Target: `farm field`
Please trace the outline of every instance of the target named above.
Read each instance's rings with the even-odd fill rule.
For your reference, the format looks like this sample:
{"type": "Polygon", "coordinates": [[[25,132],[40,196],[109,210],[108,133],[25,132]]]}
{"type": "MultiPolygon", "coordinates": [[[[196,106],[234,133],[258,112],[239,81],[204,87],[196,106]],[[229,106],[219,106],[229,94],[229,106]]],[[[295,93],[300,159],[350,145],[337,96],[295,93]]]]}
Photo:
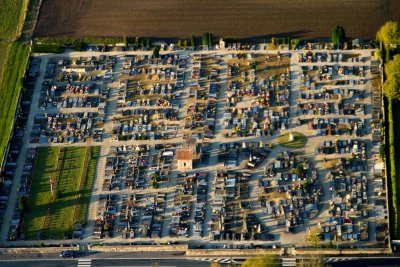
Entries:
{"type": "MultiPolygon", "coordinates": [[[[22,78],[24,74],[29,51],[28,46],[17,43],[13,43],[9,45],[3,45],[3,47],[8,47],[7,52],[5,57],[6,58],[2,65],[4,70],[0,79],[0,99],[2,99],[2,103],[0,107],[0,159],[2,159],[9,139],[10,133],[13,123],[15,111],[22,86],[22,78]]],[[[0,58],[4,58],[2,55],[4,52],[0,53],[0,58]]],[[[2,63],[0,59],[0,64],[2,63]]]]}
{"type": "Polygon", "coordinates": [[[22,27],[22,23],[23,13],[29,1],[25,0],[17,0],[19,1],[11,0],[4,0],[0,2],[0,41],[7,41],[12,40],[16,38],[19,32],[22,27]]]}
{"type": "Polygon", "coordinates": [[[74,219],[85,222],[87,208],[98,155],[98,147],[91,148],[81,147],[66,148],[62,151],[58,148],[39,148],[39,155],[33,182],[31,197],[29,207],[30,212],[26,215],[24,231],[29,240],[35,238],[36,234],[42,230],[46,224],[46,211],[50,207],[50,215],[48,219],[48,231],[44,233],[44,237],[54,237],[58,239],[63,239],[64,233],[73,231],[74,219]],[[49,176],[55,181],[55,194],[53,203],[49,206],[49,200],[51,197],[51,192],[49,184],[49,176]],[[81,207],[75,218],[75,216],[78,200],[81,207]],[[85,166],[85,161],[87,154],[92,156],[85,166]],[[81,185],[83,185],[83,190],[80,192],[81,185]],[[59,157],[59,163],[57,163],[57,157],[59,157]],[[82,197],[78,198],[81,193],[82,197]],[[86,152],[90,149],[89,153],[86,152]]]}
{"type": "Polygon", "coordinates": [[[374,38],[377,30],[386,20],[400,20],[400,2],[393,0],[382,1],[378,0],[363,1],[357,0],[340,1],[316,0],[296,1],[254,0],[250,1],[230,0],[217,1],[205,0],[200,2],[179,0],[168,1],[152,0],[147,1],[101,0],[73,0],[69,1],[57,0],[44,0],[41,9],[37,26],[35,30],[35,36],[121,37],[125,34],[129,36],[145,36],[165,38],[189,38],[193,34],[199,36],[203,32],[210,31],[216,36],[259,37],[278,35],[293,37],[298,36],[307,38],[326,37],[330,35],[331,30],[334,25],[344,26],[348,36],[363,38],[374,38]]]}

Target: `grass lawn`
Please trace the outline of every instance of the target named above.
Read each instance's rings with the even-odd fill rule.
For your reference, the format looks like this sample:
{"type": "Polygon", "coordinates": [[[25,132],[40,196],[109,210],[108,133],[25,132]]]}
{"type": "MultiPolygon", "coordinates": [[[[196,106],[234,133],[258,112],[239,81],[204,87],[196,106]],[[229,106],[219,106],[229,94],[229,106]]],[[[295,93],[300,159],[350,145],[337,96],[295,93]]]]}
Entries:
{"type": "Polygon", "coordinates": [[[91,147],[91,157],[88,163],[87,172],[86,172],[84,188],[80,199],[80,203],[81,207],[78,219],[78,221],[82,222],[86,222],[87,213],[90,200],[91,193],[93,184],[93,180],[96,173],[97,162],[99,155],[100,147],[91,147]]]}
{"type": "Polygon", "coordinates": [[[303,147],[306,143],[307,141],[307,137],[301,133],[297,132],[292,132],[293,136],[294,134],[294,139],[293,141],[289,141],[289,139],[290,133],[286,133],[278,137],[278,144],[283,147],[288,148],[299,148],[303,147]]]}
{"type": "Polygon", "coordinates": [[[24,13],[27,7],[29,0],[2,0],[0,3],[0,40],[14,40],[17,36],[19,32],[22,28],[23,23],[24,13]]]}
{"type": "Polygon", "coordinates": [[[54,236],[58,239],[63,239],[64,233],[73,230],[74,220],[74,215],[81,179],[86,177],[86,173],[84,173],[84,166],[87,148],[85,147],[69,147],[65,149],[61,170],[60,177],[58,182],[56,198],[53,205],[48,234],[54,236]]]}
{"type": "Polygon", "coordinates": [[[24,231],[28,239],[35,239],[37,234],[43,227],[50,197],[51,197],[51,192],[49,184],[49,177],[54,177],[57,167],[57,162],[56,157],[61,150],[57,147],[45,147],[39,148],[39,152],[34,173],[30,195],[28,202],[29,208],[29,212],[26,214],[24,222],[24,231]]]}
{"type": "Polygon", "coordinates": [[[16,43],[12,43],[8,48],[6,59],[3,70],[3,74],[0,78],[0,97],[1,101],[0,110],[0,162],[3,157],[9,138],[13,123],[14,116],[17,105],[18,99],[22,86],[22,78],[25,72],[26,64],[28,56],[29,50],[28,46],[16,43]]]}
{"type": "Polygon", "coordinates": [[[2,73],[4,69],[4,66],[6,58],[6,53],[9,47],[9,44],[0,44],[0,83],[1,81],[2,73]]]}

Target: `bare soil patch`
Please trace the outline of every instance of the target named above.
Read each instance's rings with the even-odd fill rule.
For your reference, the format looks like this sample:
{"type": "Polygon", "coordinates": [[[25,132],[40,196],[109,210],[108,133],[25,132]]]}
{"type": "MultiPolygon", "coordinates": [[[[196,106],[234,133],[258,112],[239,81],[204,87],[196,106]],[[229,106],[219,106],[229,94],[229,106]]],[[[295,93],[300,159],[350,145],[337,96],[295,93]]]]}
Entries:
{"type": "Polygon", "coordinates": [[[387,20],[400,20],[400,0],[305,0],[301,1],[285,0],[204,0],[198,1],[176,0],[165,1],[157,0],[148,0],[144,1],[130,0],[43,0],[36,29],[35,36],[68,36],[91,37],[119,37],[125,34],[129,36],[141,36],[167,38],[188,38],[193,34],[199,36],[206,31],[211,31],[215,36],[262,37],[266,35],[299,36],[307,38],[328,37],[333,25],[341,25],[345,27],[348,36],[362,38],[373,38],[378,28],[387,20]]]}

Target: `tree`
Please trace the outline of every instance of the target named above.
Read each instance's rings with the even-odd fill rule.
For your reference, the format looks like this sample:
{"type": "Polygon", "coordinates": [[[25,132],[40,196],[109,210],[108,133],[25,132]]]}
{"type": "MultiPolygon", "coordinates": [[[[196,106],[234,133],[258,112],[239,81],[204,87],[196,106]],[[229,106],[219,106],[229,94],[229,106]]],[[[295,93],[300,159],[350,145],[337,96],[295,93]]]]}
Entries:
{"type": "Polygon", "coordinates": [[[191,42],[190,43],[193,48],[195,45],[195,37],[193,34],[191,37],[191,42]]]}
{"type": "Polygon", "coordinates": [[[277,39],[274,37],[272,37],[271,40],[272,45],[277,46],[277,39]]]}
{"type": "Polygon", "coordinates": [[[206,32],[205,31],[202,35],[202,42],[203,46],[208,46],[209,40],[209,34],[206,32]]]}
{"type": "Polygon", "coordinates": [[[276,267],[280,266],[279,260],[276,255],[263,255],[265,256],[260,256],[253,258],[248,258],[242,263],[241,267],[276,267]]]}
{"type": "Polygon", "coordinates": [[[292,48],[292,49],[296,49],[296,48],[300,43],[300,39],[298,38],[294,39],[291,39],[290,41],[292,48]]]}
{"type": "Polygon", "coordinates": [[[151,46],[151,40],[148,38],[146,38],[146,48],[150,48],[151,46]]]}
{"type": "Polygon", "coordinates": [[[320,233],[318,228],[312,228],[307,236],[307,242],[311,244],[311,245],[315,247],[319,247],[320,243],[320,233]]]}
{"type": "Polygon", "coordinates": [[[182,45],[182,44],[181,40],[178,40],[177,45],[177,46],[181,47],[182,45]]]}
{"type": "Polygon", "coordinates": [[[76,51],[83,51],[85,43],[84,45],[84,42],[80,41],[79,42],[78,40],[74,42],[74,46],[76,51]]]}
{"type": "Polygon", "coordinates": [[[157,45],[155,48],[154,46],[153,53],[153,58],[158,58],[159,56],[160,49],[159,49],[157,45]]]}
{"type": "Polygon", "coordinates": [[[187,40],[184,40],[183,42],[183,46],[186,47],[188,46],[188,44],[187,40]]]}
{"type": "Polygon", "coordinates": [[[384,44],[386,46],[388,46],[392,44],[400,44],[400,33],[398,25],[398,23],[393,21],[389,21],[384,24],[378,31],[376,35],[376,39],[380,42],[384,44]]]}
{"type": "Polygon", "coordinates": [[[137,35],[135,38],[135,45],[138,49],[139,45],[139,38],[137,35]]]}
{"type": "Polygon", "coordinates": [[[383,59],[383,51],[378,49],[377,48],[374,52],[374,55],[381,63],[383,59]]]}
{"type": "Polygon", "coordinates": [[[342,44],[344,42],[345,38],[345,31],[343,27],[341,26],[336,25],[332,30],[331,37],[331,41],[336,45],[342,44]]]}
{"type": "Polygon", "coordinates": [[[211,50],[212,49],[213,43],[213,38],[211,33],[208,33],[208,46],[211,50]]]}
{"type": "Polygon", "coordinates": [[[303,164],[298,164],[296,168],[296,174],[299,175],[303,173],[304,172],[304,168],[303,164]]]}
{"type": "Polygon", "coordinates": [[[386,80],[383,85],[383,92],[385,96],[392,100],[400,100],[400,55],[395,55],[393,59],[388,62],[385,67],[386,80]]]}
{"type": "Polygon", "coordinates": [[[159,182],[157,180],[153,180],[152,185],[152,186],[154,189],[158,189],[159,187],[159,182]]]}
{"type": "Polygon", "coordinates": [[[128,48],[128,39],[126,35],[123,36],[123,41],[125,49],[127,46],[128,48]]]}

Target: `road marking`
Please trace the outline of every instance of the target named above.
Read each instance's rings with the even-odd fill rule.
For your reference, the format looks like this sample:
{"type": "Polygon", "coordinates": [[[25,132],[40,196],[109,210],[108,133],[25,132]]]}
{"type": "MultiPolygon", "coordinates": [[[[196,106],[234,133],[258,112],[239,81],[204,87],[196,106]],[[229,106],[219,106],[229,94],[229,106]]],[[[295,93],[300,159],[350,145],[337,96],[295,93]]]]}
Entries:
{"type": "Polygon", "coordinates": [[[296,265],[296,258],[282,258],[282,266],[285,267],[295,267],[296,265]]]}
{"type": "Polygon", "coordinates": [[[190,259],[188,260],[205,261],[212,262],[229,263],[236,263],[238,262],[231,258],[192,258],[194,259],[190,259]]]}
{"type": "Polygon", "coordinates": [[[78,262],[77,266],[80,267],[91,267],[91,263],[92,259],[79,259],[78,262]]]}

